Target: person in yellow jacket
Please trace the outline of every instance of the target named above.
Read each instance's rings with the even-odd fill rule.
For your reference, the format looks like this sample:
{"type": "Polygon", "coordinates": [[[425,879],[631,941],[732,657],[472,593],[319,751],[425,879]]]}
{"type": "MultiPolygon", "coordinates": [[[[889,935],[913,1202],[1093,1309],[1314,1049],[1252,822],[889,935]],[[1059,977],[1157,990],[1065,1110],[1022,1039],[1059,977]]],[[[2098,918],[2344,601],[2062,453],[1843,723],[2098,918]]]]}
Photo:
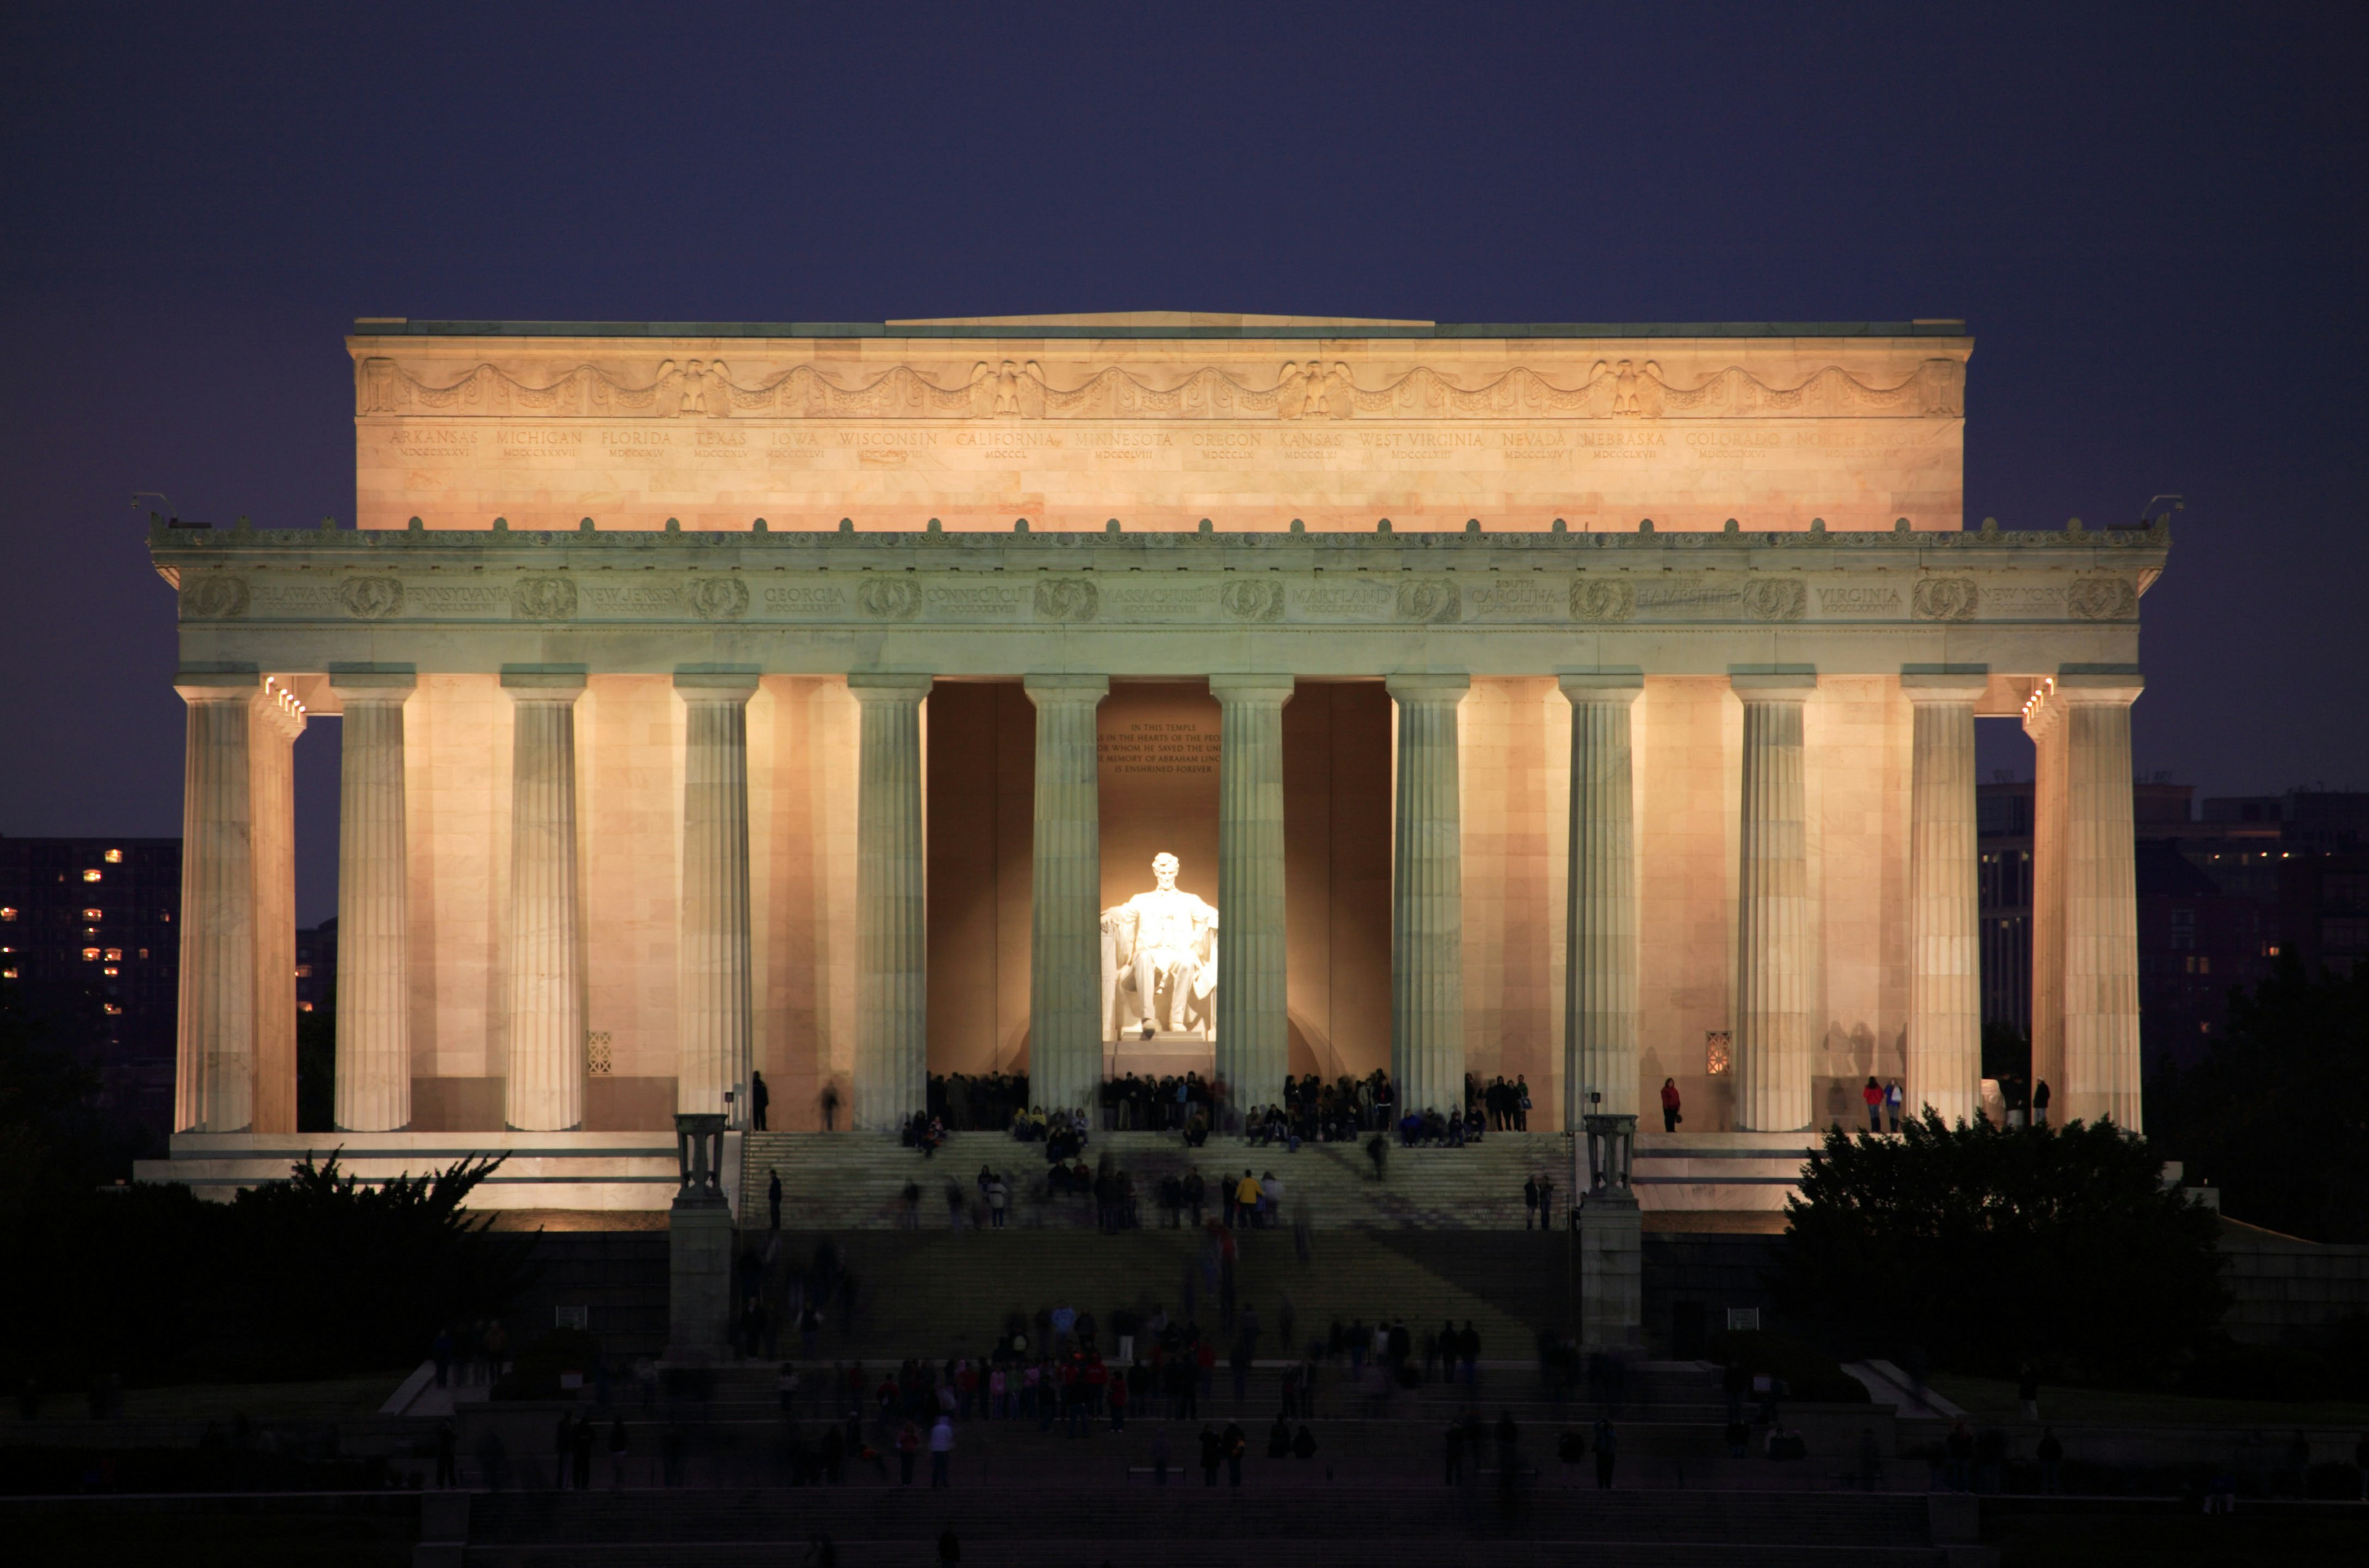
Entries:
{"type": "Polygon", "coordinates": [[[1247,1168],[1236,1187],[1236,1212],[1241,1225],[1254,1227],[1258,1222],[1259,1205],[1262,1193],[1259,1182],[1247,1168]]]}

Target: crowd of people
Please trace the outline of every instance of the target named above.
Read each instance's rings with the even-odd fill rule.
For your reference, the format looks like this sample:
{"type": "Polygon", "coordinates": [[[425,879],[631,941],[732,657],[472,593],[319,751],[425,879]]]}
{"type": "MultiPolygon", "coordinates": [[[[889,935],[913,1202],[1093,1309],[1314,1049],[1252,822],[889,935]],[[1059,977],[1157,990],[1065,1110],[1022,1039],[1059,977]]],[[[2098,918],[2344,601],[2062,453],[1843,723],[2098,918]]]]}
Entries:
{"type": "Polygon", "coordinates": [[[904,1136],[908,1144],[932,1152],[952,1130],[1004,1130],[1023,1140],[1055,1142],[1071,1135],[1082,1147],[1089,1129],[1175,1132],[1197,1149],[1214,1133],[1238,1135],[1259,1144],[1356,1141],[1379,1131],[1408,1145],[1462,1146],[1494,1131],[1526,1131],[1533,1103],[1525,1074],[1490,1079],[1466,1074],[1463,1103],[1447,1107],[1404,1105],[1390,1075],[1379,1070],[1361,1077],[1343,1073],[1328,1082],[1312,1072],[1286,1078],[1280,1102],[1236,1107],[1225,1078],[1194,1072],[1151,1077],[1130,1072],[1101,1083],[1094,1106],[1047,1106],[1030,1102],[1026,1074],[931,1075],[926,1106],[911,1116],[904,1136]]]}

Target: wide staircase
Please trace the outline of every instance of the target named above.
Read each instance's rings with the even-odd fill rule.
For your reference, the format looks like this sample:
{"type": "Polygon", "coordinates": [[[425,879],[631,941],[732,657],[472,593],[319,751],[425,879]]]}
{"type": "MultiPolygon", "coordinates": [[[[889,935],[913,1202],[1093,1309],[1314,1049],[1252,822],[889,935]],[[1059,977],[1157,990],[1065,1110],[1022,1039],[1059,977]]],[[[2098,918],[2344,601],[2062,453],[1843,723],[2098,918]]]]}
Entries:
{"type": "MultiPolygon", "coordinates": [[[[1098,1132],[1084,1153],[1092,1166],[1106,1152],[1133,1178],[1143,1226],[1158,1224],[1156,1199],[1162,1177],[1198,1169],[1208,1187],[1207,1213],[1221,1213],[1220,1181],[1272,1172],[1284,1184],[1283,1219],[1322,1229],[1403,1229],[1522,1230],[1525,1224],[1524,1184],[1533,1174],[1551,1177],[1558,1213],[1567,1208],[1571,1192],[1571,1143],[1556,1133],[1495,1134],[1460,1149],[1392,1147],[1379,1181],[1362,1146],[1355,1143],[1249,1146],[1238,1138],[1214,1138],[1196,1151],[1173,1133],[1098,1132]]],[[[1090,1197],[1049,1193],[1042,1147],[997,1133],[956,1133],[931,1157],[903,1146],[890,1134],[772,1132],[746,1134],[742,1141],[742,1224],[763,1225],[768,1175],[778,1171],[784,1188],[784,1226],[808,1230],[895,1229],[906,1222],[905,1186],[920,1185],[919,1221],[923,1228],[949,1228],[946,1183],[961,1189],[966,1224],[976,1220],[978,1172],[986,1165],[1007,1176],[1014,1196],[1010,1224],[1025,1229],[1093,1228],[1096,1214],[1090,1197]]]]}
{"type": "Polygon", "coordinates": [[[955,1531],[966,1568],[1065,1568],[1107,1562],[1157,1568],[1221,1568],[1258,1561],[1289,1562],[1297,1568],[1365,1568],[1380,1562],[1495,1568],[1542,1568],[1579,1562],[1613,1568],[1690,1568],[1700,1563],[1785,1568],[1856,1564],[1871,1568],[1940,1568],[1951,1556],[1934,1544],[1926,1499],[1917,1496],[1585,1490],[1568,1485],[1368,1486],[1274,1483],[1263,1476],[1240,1490],[1172,1477],[1170,1484],[983,1486],[887,1494],[876,1485],[759,1491],[480,1494],[470,1500],[464,1562],[483,1568],[531,1568],[540,1564],[734,1565],[795,1562],[810,1541],[828,1534],[842,1565],[933,1562],[940,1531],[955,1531]]]}
{"type": "MultiPolygon", "coordinates": [[[[828,1237],[855,1288],[851,1301],[834,1293],[812,1353],[822,1358],[985,1355],[1015,1316],[1033,1332],[1036,1311],[1064,1305],[1096,1314],[1108,1348],[1116,1310],[1163,1308],[1172,1318],[1219,1333],[1221,1274],[1213,1242],[1201,1231],[1157,1229],[1104,1233],[1090,1230],[841,1231],[828,1237]]],[[[1287,1315],[1294,1348],[1327,1335],[1331,1323],[1402,1319],[1417,1334],[1448,1321],[1478,1330],[1485,1360],[1534,1361],[1537,1330],[1566,1320],[1556,1282],[1568,1270],[1564,1238],[1496,1236],[1496,1256],[1459,1257],[1448,1272],[1398,1249],[1379,1233],[1350,1230],[1316,1233],[1304,1261],[1292,1232],[1278,1230],[1236,1231],[1235,1300],[1257,1314],[1260,1359],[1283,1357],[1287,1315]]],[[[824,1238],[819,1232],[784,1232],[764,1268],[769,1295],[778,1308],[824,1238]]],[[[775,1344],[784,1356],[805,1352],[796,1335],[780,1332],[775,1344]]]]}

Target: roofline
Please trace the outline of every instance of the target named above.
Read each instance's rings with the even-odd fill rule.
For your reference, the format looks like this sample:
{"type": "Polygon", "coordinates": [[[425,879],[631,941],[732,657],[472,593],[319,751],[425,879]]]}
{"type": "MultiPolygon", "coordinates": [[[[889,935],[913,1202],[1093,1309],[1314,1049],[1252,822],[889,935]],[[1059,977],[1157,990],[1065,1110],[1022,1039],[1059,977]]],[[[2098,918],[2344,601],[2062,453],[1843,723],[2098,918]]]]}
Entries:
{"type": "Polygon", "coordinates": [[[360,317],[353,324],[358,338],[417,337],[436,338],[780,338],[790,339],[870,338],[928,339],[1233,339],[1260,340],[1598,338],[1963,338],[1968,333],[1963,319],[1856,322],[1687,323],[1444,323],[1400,326],[1225,326],[1027,325],[929,326],[909,323],[792,322],[623,322],[451,320],[360,317]]]}

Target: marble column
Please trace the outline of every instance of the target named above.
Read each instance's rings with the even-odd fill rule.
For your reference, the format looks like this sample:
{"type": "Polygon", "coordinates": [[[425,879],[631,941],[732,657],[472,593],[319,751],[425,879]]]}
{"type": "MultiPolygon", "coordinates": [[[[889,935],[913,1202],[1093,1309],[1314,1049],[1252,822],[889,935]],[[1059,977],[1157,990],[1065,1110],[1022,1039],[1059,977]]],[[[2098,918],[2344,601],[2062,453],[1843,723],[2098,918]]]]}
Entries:
{"type": "Polygon", "coordinates": [[[858,1128],[893,1129],[926,1105],[926,917],[920,709],[933,683],[930,675],[873,672],[848,676],[848,689],[860,705],[857,819],[856,1008],[853,1118],[858,1128]]]}
{"type": "Polygon", "coordinates": [[[1093,1110],[1103,1078],[1097,709],[1109,689],[1103,676],[1042,675],[1026,677],[1023,685],[1036,710],[1030,987],[1030,1099],[1043,1106],[1093,1110]]]}
{"type": "Polygon", "coordinates": [[[1640,673],[1565,674],[1559,682],[1572,707],[1567,883],[1564,1127],[1578,1128],[1588,1116],[1636,1117],[1639,1093],[1638,1024],[1639,912],[1634,823],[1634,772],[1631,735],[1632,709],[1643,684],[1640,673]]]}
{"type": "Polygon", "coordinates": [[[1948,1123],[1971,1122],[1978,1113],[1981,1072],[1981,1019],[1978,932],[1979,899],[1974,786],[1974,704],[1987,684],[1984,674],[1906,673],[1901,686],[1914,707],[1910,831],[1909,1021],[1907,1033],[1906,1100],[1911,1111],[1929,1106],[1948,1123]]]}
{"type": "Polygon", "coordinates": [[[1386,683],[1398,713],[1392,929],[1392,1071],[1401,1094],[1400,1112],[1436,1109],[1444,1116],[1463,1104],[1464,1064],[1459,782],[1458,708],[1471,683],[1468,675],[1391,676],[1386,683]]]}
{"type": "Polygon", "coordinates": [[[266,677],[250,722],[249,753],[250,851],[254,878],[255,982],[254,1093],[249,1130],[258,1133],[294,1133],[297,1124],[294,833],[292,743],[305,727],[305,707],[277,678],[266,677]]]}
{"type": "Polygon", "coordinates": [[[1749,1132],[1805,1129],[1814,1120],[1811,1079],[1811,975],[1803,727],[1804,704],[1816,684],[1814,674],[1736,675],[1730,681],[1744,708],[1737,959],[1733,1050],[1737,1127],[1749,1132]]]}
{"type": "Polygon", "coordinates": [[[182,888],[177,921],[180,935],[175,1131],[209,1133],[246,1131],[252,1122],[256,1011],[256,932],[252,832],[250,743],[260,681],[252,672],[241,675],[182,674],[175,686],[187,704],[182,888]]]}
{"type": "Polygon", "coordinates": [[[1282,709],[1292,694],[1295,681],[1286,674],[1213,676],[1208,684],[1221,709],[1216,1073],[1229,1085],[1229,1105],[1237,1116],[1253,1106],[1280,1104],[1288,1067],[1288,1041],[1282,709]]]}
{"type": "Polygon", "coordinates": [[[2043,687],[2027,706],[2024,723],[2036,747],[2032,1055],[2034,1077],[2052,1084],[2051,1124],[2106,1118],[2131,1131],[2144,1131],[2141,1094],[2130,708],[2143,689],[2137,674],[2061,674],[2043,687]]]}
{"type": "Polygon", "coordinates": [[[745,1128],[750,1123],[749,1090],[752,1061],[752,962],[746,704],[759,684],[754,673],[677,672],[673,683],[685,710],[684,783],[677,956],[677,1077],[679,1115],[726,1114],[726,1092],[731,1092],[730,1126],[745,1128]]]}
{"type": "Polygon", "coordinates": [[[513,752],[508,953],[506,1124],[516,1130],[571,1130],[582,1125],[585,1079],[574,708],[585,683],[581,672],[504,672],[501,682],[513,703],[513,752]]]}
{"type": "Polygon", "coordinates": [[[405,705],[417,684],[414,673],[333,671],[330,686],[342,706],[339,788],[338,940],[334,1121],[338,1130],[376,1132],[403,1129],[411,1119],[405,705]]]}

